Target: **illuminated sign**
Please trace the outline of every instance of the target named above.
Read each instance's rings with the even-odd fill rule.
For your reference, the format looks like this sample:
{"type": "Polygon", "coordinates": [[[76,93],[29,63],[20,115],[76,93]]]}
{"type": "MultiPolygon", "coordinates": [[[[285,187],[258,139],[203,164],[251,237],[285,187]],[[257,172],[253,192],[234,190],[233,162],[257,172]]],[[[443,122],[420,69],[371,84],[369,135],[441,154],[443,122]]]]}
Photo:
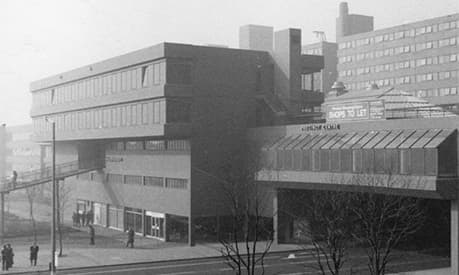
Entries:
{"type": "Polygon", "coordinates": [[[360,102],[352,103],[348,103],[329,105],[326,108],[326,115],[327,121],[336,121],[359,120],[371,120],[384,119],[384,102],[381,100],[377,101],[360,102]]]}

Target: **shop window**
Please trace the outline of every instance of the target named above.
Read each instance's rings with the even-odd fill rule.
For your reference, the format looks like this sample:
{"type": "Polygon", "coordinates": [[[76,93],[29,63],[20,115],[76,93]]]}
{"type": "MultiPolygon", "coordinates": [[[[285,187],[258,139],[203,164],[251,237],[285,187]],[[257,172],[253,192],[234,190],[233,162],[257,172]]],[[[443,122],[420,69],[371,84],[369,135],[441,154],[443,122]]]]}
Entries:
{"type": "Polygon", "coordinates": [[[340,167],[342,172],[351,172],[352,170],[352,165],[351,167],[352,159],[352,151],[348,149],[343,149],[341,150],[340,151],[340,167]]]}
{"type": "Polygon", "coordinates": [[[385,169],[384,173],[397,174],[399,173],[400,163],[399,151],[395,149],[385,149],[385,157],[384,161],[385,169]]]}
{"type": "Polygon", "coordinates": [[[145,183],[146,187],[147,186],[164,187],[164,178],[160,177],[146,176],[144,177],[145,183]]]}
{"type": "Polygon", "coordinates": [[[283,151],[277,150],[276,151],[276,159],[277,169],[282,170],[284,167],[284,162],[283,151]]]}
{"type": "Polygon", "coordinates": [[[362,150],[353,150],[352,153],[352,171],[356,173],[361,173],[362,171],[362,150]]]}
{"type": "Polygon", "coordinates": [[[306,151],[302,151],[302,170],[309,171],[311,170],[311,163],[310,158],[311,160],[310,150],[304,150],[306,151]]]}
{"type": "Polygon", "coordinates": [[[331,164],[330,170],[336,172],[340,171],[340,150],[331,150],[330,153],[330,166],[331,164]]]}
{"type": "Polygon", "coordinates": [[[375,172],[378,173],[386,173],[385,166],[385,150],[383,149],[375,149],[374,152],[374,160],[375,172]]]}
{"type": "Polygon", "coordinates": [[[143,211],[141,209],[131,208],[126,207],[125,214],[125,221],[126,225],[125,228],[131,228],[137,233],[143,233],[142,222],[142,213],[143,211]]]}
{"type": "Polygon", "coordinates": [[[122,207],[114,206],[110,205],[108,208],[108,226],[112,228],[123,230],[124,228],[124,211],[122,207]]]}
{"type": "Polygon", "coordinates": [[[433,148],[428,148],[430,149],[424,149],[425,151],[425,174],[428,175],[437,175],[438,171],[437,166],[438,168],[438,160],[437,149],[433,148]]]}
{"type": "Polygon", "coordinates": [[[416,149],[411,149],[411,168],[412,174],[419,175],[423,175],[424,173],[424,150],[420,148],[414,148],[416,149]]]}
{"type": "Polygon", "coordinates": [[[411,173],[411,158],[410,151],[406,149],[402,149],[401,151],[400,149],[400,173],[403,174],[407,174],[411,173]]]}
{"type": "Polygon", "coordinates": [[[330,169],[330,150],[319,150],[320,154],[320,171],[329,171],[330,169]]]}
{"type": "Polygon", "coordinates": [[[319,171],[320,169],[320,151],[318,150],[311,150],[312,159],[311,157],[312,163],[312,170],[315,171],[319,171]]]}
{"type": "Polygon", "coordinates": [[[373,173],[374,171],[374,151],[370,149],[364,149],[366,150],[362,150],[362,162],[363,160],[362,166],[363,172],[368,173],[373,173]]]}
{"type": "Polygon", "coordinates": [[[293,166],[292,160],[293,156],[292,156],[293,154],[291,150],[285,150],[287,151],[283,151],[284,157],[284,169],[288,170],[292,170],[293,166]]]}
{"type": "Polygon", "coordinates": [[[294,150],[293,153],[293,170],[301,170],[302,166],[302,151],[298,150],[294,150]]]}

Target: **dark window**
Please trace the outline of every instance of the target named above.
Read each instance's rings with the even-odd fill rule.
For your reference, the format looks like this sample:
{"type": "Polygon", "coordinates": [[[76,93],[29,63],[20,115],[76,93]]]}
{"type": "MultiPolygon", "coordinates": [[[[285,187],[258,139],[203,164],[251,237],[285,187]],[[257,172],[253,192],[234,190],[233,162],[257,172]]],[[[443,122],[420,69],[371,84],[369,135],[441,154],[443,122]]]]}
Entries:
{"type": "Polygon", "coordinates": [[[143,185],[142,176],[134,175],[125,175],[125,182],[123,183],[127,184],[142,185],[143,185]]]}
{"type": "Polygon", "coordinates": [[[340,150],[336,150],[330,150],[331,153],[330,156],[331,169],[330,170],[335,172],[340,171],[340,150]]]}
{"type": "Polygon", "coordinates": [[[364,149],[363,151],[362,149],[363,155],[363,165],[362,163],[363,171],[366,173],[373,173],[374,171],[374,151],[370,149],[364,149]]]}
{"type": "Polygon", "coordinates": [[[168,188],[182,189],[186,189],[187,187],[187,181],[186,179],[170,178],[166,178],[165,187],[168,188]]]}
{"type": "Polygon", "coordinates": [[[132,228],[135,232],[139,233],[143,233],[142,224],[142,213],[143,211],[141,209],[129,208],[126,207],[125,216],[126,227],[124,228],[132,228]]]}
{"type": "Polygon", "coordinates": [[[340,152],[340,161],[341,171],[344,172],[351,172],[352,170],[352,151],[349,149],[341,149],[340,152]]]}
{"type": "Polygon", "coordinates": [[[107,182],[110,183],[123,183],[123,176],[119,174],[113,174],[109,173],[108,175],[107,173],[107,182]]]}
{"type": "Polygon", "coordinates": [[[143,141],[127,141],[126,144],[126,150],[143,150],[144,148],[144,146],[143,141]]]}
{"type": "Polygon", "coordinates": [[[190,149],[190,145],[188,140],[171,140],[167,141],[167,150],[176,151],[189,151],[190,149]]]}
{"type": "Polygon", "coordinates": [[[320,150],[320,171],[329,171],[330,169],[330,151],[328,150],[320,150]]]}
{"type": "Polygon", "coordinates": [[[437,175],[438,171],[438,156],[437,149],[435,148],[431,148],[427,149],[423,149],[425,150],[425,174],[428,175],[437,175]]]}
{"type": "Polygon", "coordinates": [[[159,140],[150,140],[145,142],[145,146],[146,150],[151,150],[160,151],[165,150],[165,141],[159,140]]]}
{"type": "Polygon", "coordinates": [[[293,156],[292,155],[292,151],[290,150],[285,150],[287,151],[283,151],[284,157],[284,168],[287,170],[292,170],[293,166],[292,160],[293,156]]]}
{"type": "Polygon", "coordinates": [[[124,143],[122,142],[112,142],[107,145],[107,149],[109,150],[120,151],[124,150],[124,143]]]}
{"type": "Polygon", "coordinates": [[[164,179],[161,177],[145,176],[145,185],[149,186],[164,187],[164,179]]]}
{"type": "Polygon", "coordinates": [[[406,149],[402,149],[401,151],[400,149],[400,173],[403,174],[407,174],[411,173],[411,158],[410,151],[406,149]]]}
{"type": "Polygon", "coordinates": [[[298,150],[294,150],[293,153],[293,169],[296,170],[301,170],[302,168],[302,151],[298,150]]]}
{"type": "Polygon", "coordinates": [[[311,151],[309,150],[306,150],[302,151],[302,169],[306,171],[310,171],[311,169],[311,151]]]}
{"type": "Polygon", "coordinates": [[[400,163],[399,151],[395,149],[385,149],[385,154],[384,165],[385,165],[384,169],[384,173],[393,174],[397,174],[399,173],[400,163]]]}
{"type": "Polygon", "coordinates": [[[119,207],[110,205],[108,208],[108,223],[109,227],[115,228],[123,230],[124,224],[124,211],[122,207],[119,207]]]}
{"type": "Polygon", "coordinates": [[[282,170],[284,167],[284,160],[283,151],[277,150],[276,151],[276,157],[277,155],[276,159],[277,169],[278,169],[282,170]]]}
{"type": "Polygon", "coordinates": [[[320,151],[318,150],[311,150],[312,154],[312,170],[315,171],[319,171],[320,169],[320,151]]]}
{"type": "Polygon", "coordinates": [[[353,172],[360,173],[362,172],[362,150],[358,149],[352,151],[352,156],[353,172]]]}
{"type": "Polygon", "coordinates": [[[413,174],[418,175],[423,175],[424,173],[424,149],[418,148],[416,149],[410,149],[411,153],[411,169],[413,174]]]}
{"type": "Polygon", "coordinates": [[[385,150],[383,149],[375,149],[374,152],[374,157],[375,161],[374,162],[375,168],[375,172],[378,173],[385,173],[388,171],[385,171],[385,150]]]}

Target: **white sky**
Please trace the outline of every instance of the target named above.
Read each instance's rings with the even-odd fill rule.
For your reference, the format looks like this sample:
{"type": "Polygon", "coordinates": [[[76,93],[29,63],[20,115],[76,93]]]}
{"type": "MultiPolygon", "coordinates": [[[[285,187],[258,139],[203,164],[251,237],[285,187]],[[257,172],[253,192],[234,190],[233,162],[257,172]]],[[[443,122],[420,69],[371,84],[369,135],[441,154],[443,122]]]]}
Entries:
{"type": "MultiPolygon", "coordinates": [[[[303,43],[317,42],[311,31],[324,30],[329,41],[335,41],[335,19],[338,13],[339,0],[175,0],[0,0],[0,123],[11,125],[30,123],[29,113],[31,104],[31,97],[29,91],[29,83],[35,80],[165,41],[195,44],[219,44],[238,47],[238,30],[241,25],[250,24],[260,24],[273,26],[276,30],[292,27],[302,29],[303,43]]],[[[401,24],[459,12],[459,0],[348,0],[350,13],[375,16],[375,30],[401,24]]]]}

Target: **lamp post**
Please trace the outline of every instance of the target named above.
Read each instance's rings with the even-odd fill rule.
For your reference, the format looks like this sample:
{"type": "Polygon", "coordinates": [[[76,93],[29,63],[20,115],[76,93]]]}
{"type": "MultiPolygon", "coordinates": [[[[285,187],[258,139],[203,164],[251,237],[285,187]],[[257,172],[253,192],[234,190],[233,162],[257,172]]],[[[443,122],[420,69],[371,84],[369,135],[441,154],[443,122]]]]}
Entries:
{"type": "Polygon", "coordinates": [[[50,275],[54,275],[56,270],[55,258],[56,244],[55,230],[56,224],[56,177],[55,168],[56,164],[55,143],[55,122],[50,120],[46,117],[46,121],[51,123],[52,127],[52,210],[51,233],[51,258],[50,275]]]}

